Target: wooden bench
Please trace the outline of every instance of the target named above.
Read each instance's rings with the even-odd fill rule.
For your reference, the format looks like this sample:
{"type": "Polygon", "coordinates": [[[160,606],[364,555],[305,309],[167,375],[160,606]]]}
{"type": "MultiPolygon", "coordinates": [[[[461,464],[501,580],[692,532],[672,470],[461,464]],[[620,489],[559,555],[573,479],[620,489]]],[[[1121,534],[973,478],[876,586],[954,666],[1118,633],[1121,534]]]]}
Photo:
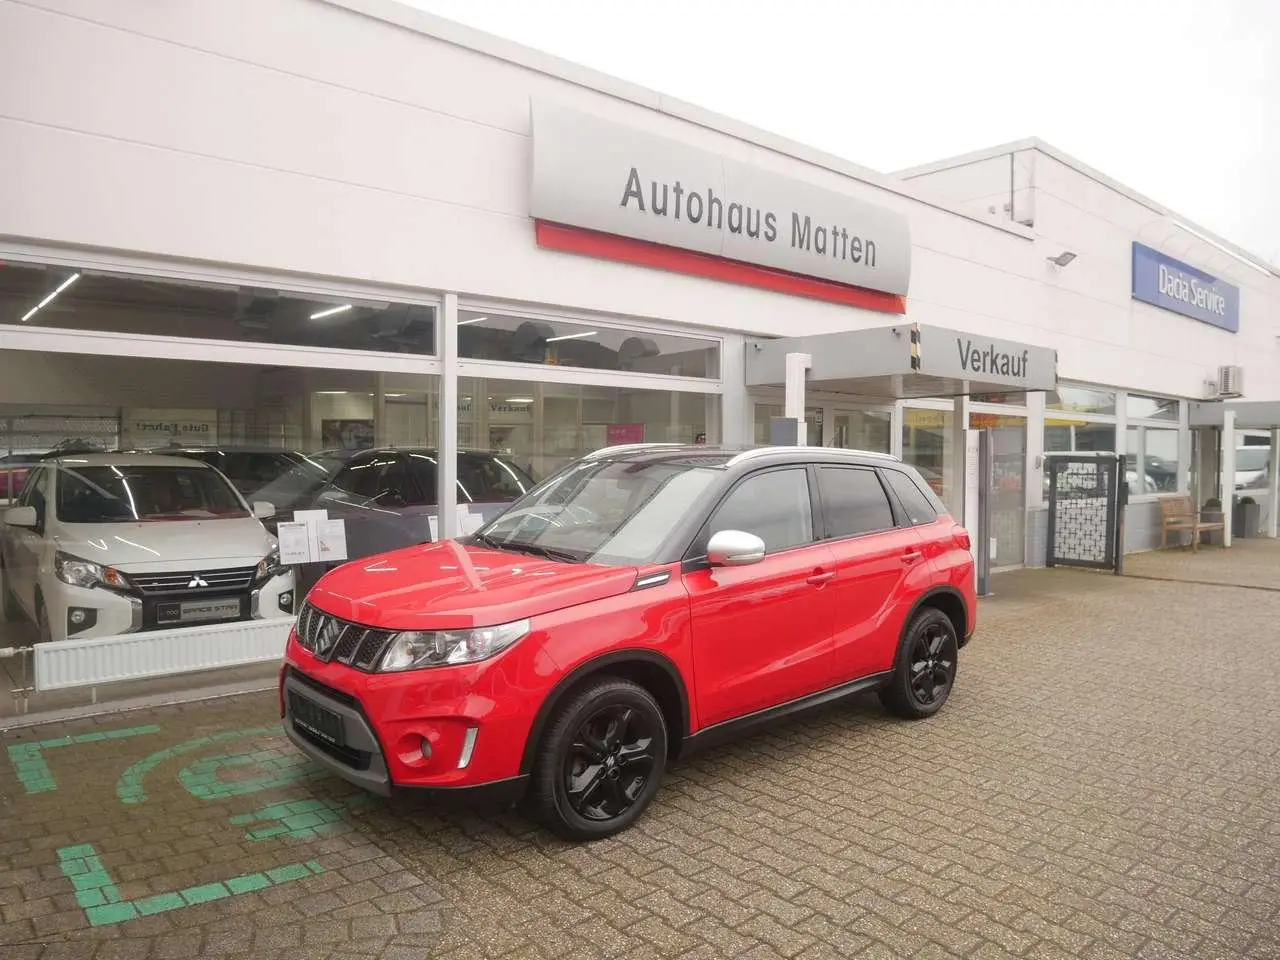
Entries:
{"type": "MultiPolygon", "coordinates": [[[[1225,522],[1207,522],[1202,520],[1190,497],[1160,498],[1162,529],[1162,548],[1167,548],[1169,531],[1189,531],[1191,535],[1192,550],[1197,552],[1202,532],[1225,529],[1225,522]]],[[[1222,545],[1225,547],[1225,536],[1222,545]]]]}

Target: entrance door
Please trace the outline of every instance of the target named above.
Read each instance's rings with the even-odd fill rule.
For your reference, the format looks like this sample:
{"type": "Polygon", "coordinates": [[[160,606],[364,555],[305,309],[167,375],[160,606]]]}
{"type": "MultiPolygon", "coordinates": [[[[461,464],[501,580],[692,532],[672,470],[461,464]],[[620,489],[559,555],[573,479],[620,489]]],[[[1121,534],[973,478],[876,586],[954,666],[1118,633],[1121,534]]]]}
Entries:
{"type": "Polygon", "coordinates": [[[995,541],[995,554],[992,559],[992,567],[1021,566],[1025,560],[1027,422],[1026,417],[974,412],[970,416],[970,428],[991,430],[993,466],[993,488],[991,492],[991,534],[995,541]]]}
{"type": "Polygon", "coordinates": [[[889,453],[892,422],[892,412],[886,410],[834,408],[831,412],[832,431],[831,446],[839,448],[864,450],[881,453],[889,453]]]}

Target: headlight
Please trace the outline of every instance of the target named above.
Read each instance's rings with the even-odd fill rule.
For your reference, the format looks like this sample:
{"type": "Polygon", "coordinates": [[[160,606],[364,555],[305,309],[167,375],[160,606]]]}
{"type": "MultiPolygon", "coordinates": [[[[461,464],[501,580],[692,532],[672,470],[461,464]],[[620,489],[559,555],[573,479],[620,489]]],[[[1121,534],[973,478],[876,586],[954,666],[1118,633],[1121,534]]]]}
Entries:
{"type": "Polygon", "coordinates": [[[277,549],[261,560],[257,566],[255,574],[255,582],[260,584],[284,571],[281,564],[279,550],[277,549]]]}
{"type": "Polygon", "coordinates": [[[104,586],[116,589],[129,589],[129,584],[126,577],[119,570],[58,551],[54,558],[54,571],[57,579],[69,585],[90,588],[98,586],[104,586]]]}
{"type": "Polygon", "coordinates": [[[508,648],[530,632],[530,624],[528,619],[497,626],[455,631],[413,631],[396,634],[383,656],[379,669],[382,673],[445,665],[471,663],[487,659],[508,648]]]}

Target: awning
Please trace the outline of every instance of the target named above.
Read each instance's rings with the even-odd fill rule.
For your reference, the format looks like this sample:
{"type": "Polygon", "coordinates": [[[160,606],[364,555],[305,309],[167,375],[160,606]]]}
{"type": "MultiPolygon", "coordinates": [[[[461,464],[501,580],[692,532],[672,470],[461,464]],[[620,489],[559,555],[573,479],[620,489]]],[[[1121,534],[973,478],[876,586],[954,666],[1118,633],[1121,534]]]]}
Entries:
{"type": "Polygon", "coordinates": [[[902,324],[893,326],[800,337],[747,340],[745,370],[747,386],[784,386],[787,354],[808,354],[812,360],[805,386],[809,390],[844,393],[870,398],[897,399],[1056,390],[1056,350],[927,325],[902,324]]]}
{"type": "Polygon", "coordinates": [[[1271,430],[1280,427],[1280,402],[1270,401],[1245,401],[1228,403],[1216,402],[1192,402],[1189,412],[1189,422],[1191,427],[1221,427],[1224,423],[1224,413],[1228,410],[1235,410],[1236,418],[1235,425],[1237,429],[1271,430]]]}

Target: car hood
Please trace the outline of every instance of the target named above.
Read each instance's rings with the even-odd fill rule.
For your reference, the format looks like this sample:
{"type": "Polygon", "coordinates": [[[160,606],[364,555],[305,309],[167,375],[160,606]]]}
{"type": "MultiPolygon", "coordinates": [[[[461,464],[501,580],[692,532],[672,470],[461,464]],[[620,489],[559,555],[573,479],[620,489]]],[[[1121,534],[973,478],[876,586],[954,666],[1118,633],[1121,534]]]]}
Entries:
{"type": "Polygon", "coordinates": [[[560,562],[530,555],[463,545],[451,540],[401,549],[346,564],[323,577],[308,596],[317,607],[340,618],[378,628],[398,630],[456,629],[505,623],[625,593],[634,586],[637,568],[560,562]]]}
{"type": "Polygon", "coordinates": [[[163,572],[167,570],[185,570],[193,564],[204,566],[215,564],[227,567],[256,565],[275,548],[276,542],[257,519],[247,517],[201,520],[169,520],[63,525],[54,538],[57,548],[80,558],[115,567],[125,572],[163,572]]]}

